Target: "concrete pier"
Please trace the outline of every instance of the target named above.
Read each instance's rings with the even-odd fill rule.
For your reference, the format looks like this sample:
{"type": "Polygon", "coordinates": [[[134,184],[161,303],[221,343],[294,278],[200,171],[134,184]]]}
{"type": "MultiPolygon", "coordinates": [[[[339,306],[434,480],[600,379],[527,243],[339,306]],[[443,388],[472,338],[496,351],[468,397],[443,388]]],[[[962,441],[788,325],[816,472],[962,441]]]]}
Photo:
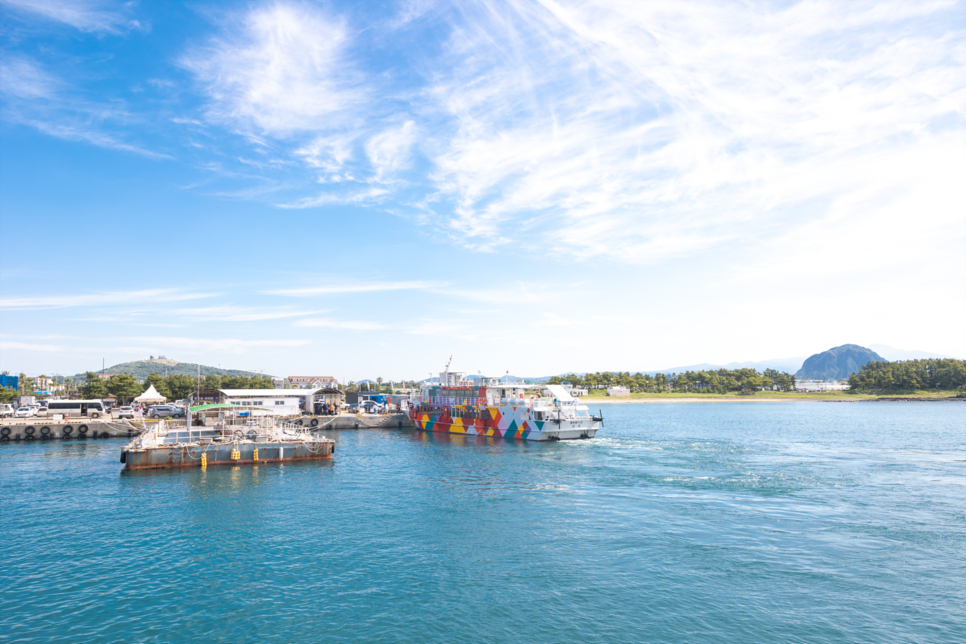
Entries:
{"type": "MultiPolygon", "coordinates": [[[[42,418],[36,419],[5,419],[0,425],[0,444],[21,441],[134,437],[152,428],[158,421],[146,420],[137,421],[117,420],[85,420],[66,422],[60,421],[52,422],[42,418]]],[[[413,428],[412,423],[405,413],[376,415],[364,414],[343,414],[335,416],[304,416],[295,420],[293,423],[311,431],[366,429],[413,428]]],[[[209,418],[208,427],[214,426],[209,418]]]]}
{"type": "Polygon", "coordinates": [[[42,420],[35,422],[13,424],[3,423],[0,427],[0,444],[11,442],[23,441],[63,439],[88,439],[118,437],[133,437],[145,431],[141,424],[118,422],[84,421],[67,423],[63,422],[46,422],[42,420]]]}

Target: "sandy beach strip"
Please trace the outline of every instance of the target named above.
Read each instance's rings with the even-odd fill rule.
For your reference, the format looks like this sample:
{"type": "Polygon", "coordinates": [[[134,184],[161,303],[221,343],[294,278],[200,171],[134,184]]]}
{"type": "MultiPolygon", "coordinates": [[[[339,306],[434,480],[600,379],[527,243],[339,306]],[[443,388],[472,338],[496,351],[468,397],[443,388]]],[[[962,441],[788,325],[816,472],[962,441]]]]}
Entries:
{"type": "MultiPolygon", "coordinates": [[[[580,404],[592,405],[595,404],[619,404],[642,403],[712,403],[716,402],[737,403],[772,402],[809,401],[807,398],[790,398],[786,399],[776,398],[757,398],[753,397],[733,398],[711,398],[682,397],[678,398],[616,398],[604,399],[592,398],[594,399],[580,398],[580,404]]],[[[815,401],[824,400],[828,399],[815,399],[815,401]]]]}

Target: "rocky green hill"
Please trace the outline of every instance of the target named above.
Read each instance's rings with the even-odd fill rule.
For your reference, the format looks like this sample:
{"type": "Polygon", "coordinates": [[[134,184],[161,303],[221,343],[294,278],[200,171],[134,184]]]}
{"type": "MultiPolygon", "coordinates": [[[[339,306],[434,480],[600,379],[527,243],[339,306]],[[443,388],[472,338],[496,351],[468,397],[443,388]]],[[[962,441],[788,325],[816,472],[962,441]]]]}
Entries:
{"type": "MultiPolygon", "coordinates": [[[[125,373],[131,375],[138,381],[142,381],[152,373],[158,373],[163,376],[181,374],[194,377],[198,375],[199,364],[193,363],[185,363],[167,359],[157,359],[128,362],[115,365],[104,370],[104,374],[118,374],[125,373]]],[[[258,375],[264,375],[248,371],[231,369],[225,369],[203,365],[199,365],[201,376],[212,374],[224,376],[237,376],[252,377],[258,375]]],[[[84,373],[73,376],[75,382],[81,382],[86,378],[84,373]]],[[[101,373],[101,369],[93,369],[97,373],[101,373]]]]}
{"type": "Polygon", "coordinates": [[[825,380],[844,379],[859,371],[861,367],[870,362],[887,362],[884,358],[870,349],[854,344],[846,344],[811,356],[805,360],[802,366],[795,375],[800,379],[818,379],[825,380]]]}

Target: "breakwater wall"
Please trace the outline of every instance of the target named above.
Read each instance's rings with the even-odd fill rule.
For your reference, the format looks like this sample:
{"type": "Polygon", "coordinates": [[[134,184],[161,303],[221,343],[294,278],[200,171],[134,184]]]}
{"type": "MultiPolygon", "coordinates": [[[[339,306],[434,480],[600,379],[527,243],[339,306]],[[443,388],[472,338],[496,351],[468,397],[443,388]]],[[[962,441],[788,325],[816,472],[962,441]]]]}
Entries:
{"type": "MultiPolygon", "coordinates": [[[[151,428],[157,421],[104,421],[98,420],[75,422],[47,422],[43,419],[21,421],[0,423],[0,444],[21,441],[134,437],[151,428]]],[[[374,415],[362,414],[358,415],[344,414],[333,416],[304,416],[298,419],[303,427],[311,431],[367,429],[413,428],[412,423],[405,414],[374,415]]],[[[209,428],[214,424],[209,421],[209,428]]]]}
{"type": "Polygon", "coordinates": [[[69,439],[91,439],[117,437],[132,437],[138,435],[144,431],[143,427],[133,423],[89,421],[88,422],[54,423],[42,422],[0,425],[0,443],[40,440],[69,439]]]}

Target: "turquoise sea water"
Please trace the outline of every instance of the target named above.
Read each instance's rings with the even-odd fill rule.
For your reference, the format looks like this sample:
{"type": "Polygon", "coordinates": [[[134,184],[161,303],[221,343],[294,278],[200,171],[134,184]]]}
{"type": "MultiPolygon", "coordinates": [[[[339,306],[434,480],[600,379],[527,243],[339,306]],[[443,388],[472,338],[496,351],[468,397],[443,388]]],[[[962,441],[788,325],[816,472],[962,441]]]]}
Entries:
{"type": "Polygon", "coordinates": [[[89,440],[0,446],[0,642],[820,642],[966,642],[966,403],[804,403],[615,404],[604,408],[606,426],[593,441],[542,444],[415,433],[401,430],[330,432],[338,444],[334,462],[123,473],[118,457],[123,440],[89,440]]]}

